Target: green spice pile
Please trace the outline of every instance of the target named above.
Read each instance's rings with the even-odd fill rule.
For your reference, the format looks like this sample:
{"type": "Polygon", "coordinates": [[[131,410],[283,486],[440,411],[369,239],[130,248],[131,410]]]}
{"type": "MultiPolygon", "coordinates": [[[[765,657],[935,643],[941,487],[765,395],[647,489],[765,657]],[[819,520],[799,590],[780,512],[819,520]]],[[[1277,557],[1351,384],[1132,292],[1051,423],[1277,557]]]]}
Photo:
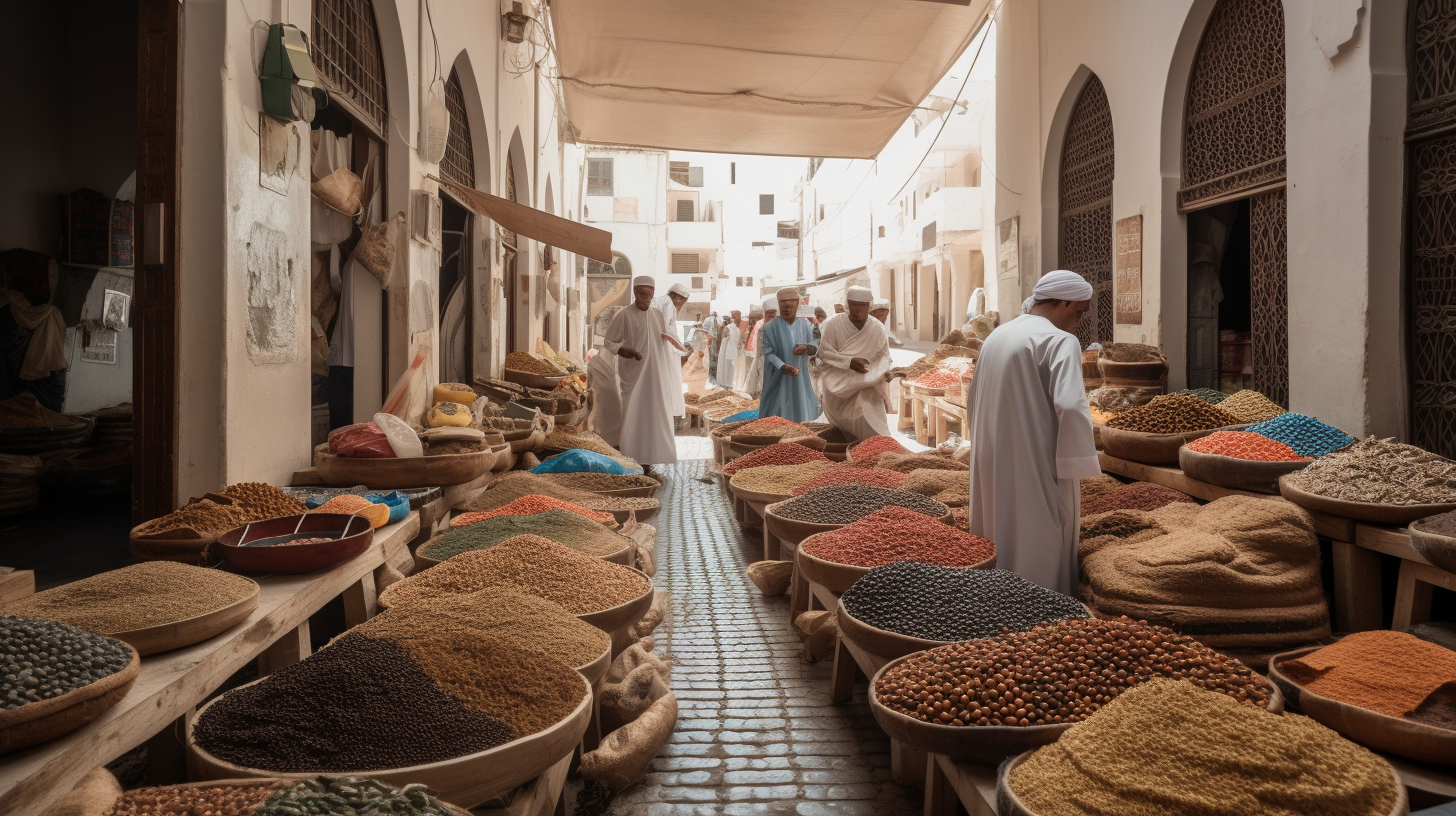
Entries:
{"type": "MultiPolygon", "coordinates": [[[[279,790],[256,812],[256,816],[454,816],[456,811],[444,807],[424,785],[416,783],[399,788],[377,780],[351,776],[335,777],[318,776],[279,790]]],[[[225,813],[214,816],[231,816],[225,813]]]]}
{"type": "Polygon", "coordinates": [[[0,712],[53,698],[88,685],[123,670],[132,660],[132,650],[121,642],[60,623],[0,615],[0,712]]]}
{"type": "Polygon", "coordinates": [[[1327,454],[1296,473],[1287,477],[1292,485],[1303,491],[1338,500],[1394,505],[1456,503],[1456,463],[1415,446],[1369,437],[1341,450],[1327,454]]]}
{"type": "Polygon", "coordinates": [[[1245,424],[1267,421],[1286,413],[1285,409],[1270,400],[1259,392],[1249,389],[1245,389],[1235,393],[1217,404],[1220,409],[1235,417],[1238,423],[1245,424]]]}
{"type": "Polygon", "coordinates": [[[1028,630],[943,646],[916,654],[882,675],[873,690],[882,705],[922,721],[955,726],[1014,726],[1049,725],[1082,721],[1129,688],[1158,676],[1187,680],[1200,688],[1220,692],[1239,702],[1266,706],[1272,689],[1241,662],[1222,655],[1196,641],[1165,628],[1127,620],[1068,619],[1038,625],[1028,630]]]}
{"type": "Polygon", "coordinates": [[[425,571],[411,576],[388,587],[380,597],[381,606],[403,607],[420,598],[448,595],[463,595],[494,587],[513,588],[558,604],[574,615],[588,614],[609,609],[640,597],[652,588],[651,580],[634,570],[584,555],[555,542],[534,535],[521,535],[503,542],[488,550],[464,552],[425,571]]]}
{"type": "Polygon", "coordinates": [[[454,509],[467,512],[480,512],[494,510],[520,498],[531,495],[543,495],[569,502],[594,510],[609,511],[635,510],[639,511],[660,509],[660,502],[652,498],[628,498],[602,495],[565,486],[547,477],[522,471],[506,474],[474,499],[459,505],[454,509]]]}
{"type": "Polygon", "coordinates": [[[1163,395],[1155,398],[1147,404],[1129,409],[1115,416],[1107,422],[1107,427],[1134,432],[1153,434],[1168,434],[1194,432],[1238,424],[1240,420],[1235,416],[1196,397],[1179,395],[1163,395]]]}
{"type": "Polygon", "coordinates": [[[822,473],[835,467],[833,463],[826,460],[821,462],[817,461],[794,465],[767,465],[741,470],[731,477],[730,484],[734,489],[769,494],[790,495],[822,473]]]}
{"type": "Polygon", "coordinates": [[[177,622],[223,608],[258,592],[258,585],[248,578],[221,571],[164,561],[140,563],[102,573],[32,595],[6,605],[3,613],[66,623],[99,634],[112,635],[177,622]]]}
{"type": "Polygon", "coordinates": [[[1230,395],[1224,392],[1206,388],[1199,388],[1195,389],[1184,389],[1172,392],[1171,395],[1184,395],[1197,397],[1211,404],[1216,405],[1227,399],[1230,395]]]}
{"type": "Polygon", "coordinates": [[[983,570],[947,567],[931,564],[902,561],[872,568],[840,597],[845,610],[857,620],[884,630],[924,639],[948,642],[990,637],[1006,631],[1020,631],[1042,622],[1088,616],[1083,606],[1072,598],[1034,584],[1009,571],[1000,569],[983,570]]]}
{"type": "Polygon", "coordinates": [[[567,488],[587,491],[594,493],[610,491],[647,488],[654,489],[661,488],[661,482],[649,476],[632,474],[621,475],[585,472],[576,473],[538,474],[545,478],[567,488]]]}
{"type": "Polygon", "coordinates": [[[501,515],[450,529],[432,538],[419,548],[418,554],[442,561],[467,551],[486,550],[517,536],[530,534],[542,537],[587,555],[599,558],[616,553],[632,545],[632,541],[599,523],[567,510],[556,509],[530,515],[501,515]]]}
{"type": "Polygon", "coordinates": [[[105,816],[252,816],[263,803],[278,790],[281,783],[251,785],[223,785],[212,787],[176,787],[142,788],[126,792],[105,812],[105,816]]]}
{"type": "Polygon", "coordinates": [[[1265,814],[1271,816],[1387,816],[1395,806],[1398,782],[1384,760],[1304,716],[1272,714],[1180,681],[1153,680],[1123,694],[1090,719],[1066,732],[1055,743],[1040,748],[1010,773],[1006,784],[1028,809],[1040,816],[1086,816],[1090,814],[1265,814]]]}
{"type": "Polygon", "coordinates": [[[1139,363],[1165,361],[1164,356],[1158,347],[1144,344],[1130,343],[1110,343],[1103,346],[1099,358],[1120,363],[1139,363]]]}
{"type": "Polygon", "coordinates": [[[878,510],[840,529],[812,536],[801,545],[807,554],[836,563],[862,567],[875,567],[898,561],[914,561],[952,567],[971,567],[986,561],[997,553],[994,544],[988,540],[943,523],[931,517],[903,507],[889,506],[878,510]]]}
{"type": "Polygon", "coordinates": [[[901,507],[935,518],[944,516],[949,508],[925,496],[905,490],[852,484],[840,484],[818,488],[776,505],[774,513],[782,518],[820,524],[849,524],[885,507],[901,507]]]}

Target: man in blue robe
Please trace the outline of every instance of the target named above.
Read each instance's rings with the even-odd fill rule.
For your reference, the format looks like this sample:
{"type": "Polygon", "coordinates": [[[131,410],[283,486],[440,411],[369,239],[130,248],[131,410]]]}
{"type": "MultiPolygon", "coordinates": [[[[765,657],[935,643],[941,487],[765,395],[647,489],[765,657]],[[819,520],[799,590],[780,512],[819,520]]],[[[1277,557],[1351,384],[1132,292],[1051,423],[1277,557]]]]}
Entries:
{"type": "Polygon", "coordinates": [[[760,417],[777,416],[800,423],[814,420],[822,411],[810,380],[809,359],[816,351],[812,321],[797,316],[801,298],[795,288],[785,288],[778,292],[778,316],[764,324],[760,337],[764,362],[763,384],[759,412],[760,417]]]}

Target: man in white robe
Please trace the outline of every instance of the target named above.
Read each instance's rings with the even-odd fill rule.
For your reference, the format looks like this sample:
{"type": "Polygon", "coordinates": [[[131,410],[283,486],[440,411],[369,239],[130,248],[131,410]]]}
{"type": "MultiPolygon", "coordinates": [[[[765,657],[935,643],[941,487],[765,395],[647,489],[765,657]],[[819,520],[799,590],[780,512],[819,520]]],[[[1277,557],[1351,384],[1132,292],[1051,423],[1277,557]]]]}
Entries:
{"type": "Polygon", "coordinates": [[[671,375],[672,380],[671,391],[668,401],[668,408],[673,417],[682,417],[686,415],[681,364],[685,361],[688,350],[678,338],[677,314],[688,299],[689,291],[682,283],[673,283],[666,295],[655,299],[652,304],[661,312],[664,323],[664,332],[677,354],[678,366],[671,375]]]}
{"type": "MultiPolygon", "coordinates": [[[[622,421],[619,450],[650,470],[650,464],[670,464],[676,461],[673,419],[668,407],[675,373],[680,377],[680,359],[673,346],[674,338],[665,331],[662,312],[653,306],[654,282],[652,276],[639,276],[633,280],[633,303],[619,310],[609,323],[603,339],[617,348],[618,375],[621,385],[622,421]]],[[[680,384],[676,395],[681,398],[680,384]]]]}
{"type": "Polygon", "coordinates": [[[998,567],[1010,569],[1033,583],[1073,596],[1078,584],[1079,479],[1101,475],[1081,372],[1081,349],[1073,331],[1081,314],[1088,310],[1093,288],[1078,274],[1062,270],[1046,274],[1035,286],[1029,311],[1001,327],[988,338],[980,354],[969,397],[970,483],[970,531],[994,541],[998,550],[998,567]]]}
{"type": "Polygon", "coordinates": [[[604,343],[602,349],[587,362],[588,383],[594,394],[593,429],[607,444],[617,447],[620,440],[622,412],[621,384],[618,376],[617,355],[618,347],[610,343],[604,343]]]}
{"type": "Polygon", "coordinates": [[[764,298],[761,303],[763,314],[762,320],[755,326],[750,341],[753,352],[752,366],[748,374],[744,389],[749,394],[756,397],[760,395],[762,389],[763,379],[764,357],[761,337],[762,331],[768,323],[777,317],[778,309],[776,295],[771,295],[764,298]]]}
{"type": "Polygon", "coordinates": [[[872,298],[869,288],[854,286],[847,291],[847,312],[834,315],[824,323],[817,355],[822,392],[821,401],[826,420],[856,439],[889,434],[885,374],[893,367],[889,351],[889,334],[884,324],[869,315],[872,298]]]}
{"type": "Polygon", "coordinates": [[[889,343],[893,346],[903,346],[904,344],[888,327],[888,320],[891,310],[891,302],[885,298],[876,298],[871,302],[870,315],[882,324],[886,326],[889,343]]]}
{"type": "Polygon", "coordinates": [[[747,323],[741,330],[737,357],[735,363],[735,376],[732,387],[736,392],[747,393],[746,387],[756,354],[755,330],[763,318],[761,305],[754,303],[750,307],[747,323]]]}
{"type": "Polygon", "coordinates": [[[741,314],[739,310],[733,310],[722,328],[718,341],[718,356],[715,383],[722,387],[730,388],[734,385],[735,368],[741,332],[740,328],[741,314]]]}

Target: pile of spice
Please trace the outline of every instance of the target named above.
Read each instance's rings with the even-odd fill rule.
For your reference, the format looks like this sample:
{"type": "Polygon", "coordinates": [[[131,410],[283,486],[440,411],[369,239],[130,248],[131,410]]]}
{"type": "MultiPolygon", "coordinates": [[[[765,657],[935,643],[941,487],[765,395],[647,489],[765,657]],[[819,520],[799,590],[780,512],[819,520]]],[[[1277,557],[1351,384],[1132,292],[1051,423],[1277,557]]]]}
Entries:
{"type": "Polygon", "coordinates": [[[1250,426],[1248,431],[1288,445],[1295,453],[1303,457],[1319,457],[1347,447],[1354,443],[1355,439],[1336,428],[1311,417],[1290,412],[1250,426]]]}
{"type": "Polygon", "coordinates": [[[845,610],[857,620],[877,628],[923,639],[950,642],[990,637],[1006,631],[1023,631],[1039,623],[1064,619],[1088,617],[1085,608],[1075,599],[1036,585],[1004,569],[979,570],[947,567],[931,564],[902,561],[872,568],[840,597],[845,610]]]}
{"type": "Polygon", "coordinates": [[[544,449],[549,450],[561,450],[582,449],[614,458],[625,458],[621,452],[604,441],[601,437],[594,433],[576,433],[560,428],[556,428],[544,439],[544,449]]]}
{"type": "Polygon", "coordinates": [[[573,503],[547,496],[532,494],[512,501],[505,505],[490,511],[463,513],[452,519],[451,526],[463,526],[499,516],[527,516],[546,512],[550,510],[563,510],[574,513],[597,523],[615,523],[615,518],[610,512],[592,510],[573,503]]]}
{"type": "Polygon", "coordinates": [[[11,429],[57,427],[75,425],[83,420],[48,409],[37,400],[35,396],[26,391],[11,398],[0,401],[0,428],[11,429]]]}
{"type": "Polygon", "coordinates": [[[1393,717],[1407,718],[1450,729],[1456,728],[1449,705],[1450,693],[1445,694],[1445,705],[1435,706],[1445,717],[1433,720],[1422,708],[1429,698],[1448,683],[1456,683],[1456,652],[1406,633],[1386,630],[1374,630],[1349,634],[1336,643],[1280,665],[1282,671],[1294,681],[1315,694],[1393,717]]]}
{"type": "Polygon", "coordinates": [[[490,549],[515,537],[528,534],[547,539],[590,557],[599,558],[614,554],[632,545],[631,540],[594,521],[566,510],[554,509],[530,515],[502,515],[460,526],[454,526],[419,546],[418,553],[422,556],[443,561],[464,552],[490,549]]]}
{"type": "Polygon", "coordinates": [[[1432,534],[1456,538],[1456,511],[1451,511],[1419,520],[1415,525],[1420,531],[1432,534]]]}
{"type": "Polygon", "coordinates": [[[351,776],[334,777],[318,776],[278,790],[253,816],[374,816],[455,816],[456,811],[443,805],[423,784],[415,783],[399,788],[378,780],[351,776]]]}
{"type": "Polygon", "coordinates": [[[1270,400],[1259,392],[1246,388],[1233,394],[1218,404],[1219,409],[1235,417],[1238,423],[1244,424],[1261,422],[1269,420],[1286,413],[1285,409],[1270,400]]]}
{"type": "Polygon", "coordinates": [[[813,462],[830,462],[822,453],[795,443],[777,443],[751,452],[724,465],[723,472],[730,476],[746,469],[772,465],[795,465],[813,462]]]}
{"type": "Polygon", "coordinates": [[[176,787],[142,788],[126,792],[114,802],[103,816],[196,816],[200,814],[212,814],[216,816],[252,816],[264,802],[280,790],[285,790],[282,782],[251,785],[221,785],[213,787],[176,787]]]}
{"type": "Polygon", "coordinates": [[[954,507],[951,511],[951,522],[952,526],[964,532],[969,532],[969,518],[970,510],[968,505],[961,507],[954,507]]]}
{"type": "Polygon", "coordinates": [[[911,381],[936,368],[944,361],[952,358],[961,357],[969,358],[977,352],[969,347],[942,343],[935,350],[903,368],[892,369],[891,375],[900,377],[907,381],[911,381]]]}
{"type": "MultiPolygon", "coordinates": [[[[964,472],[969,471],[969,465],[938,452],[906,453],[896,453],[891,451],[880,454],[873,462],[874,467],[906,473],[919,469],[934,469],[964,472]]],[[[860,464],[857,460],[856,465],[860,464]]]]}
{"type": "Polygon", "coordinates": [[[594,492],[649,488],[654,490],[661,487],[661,482],[649,476],[634,474],[619,475],[602,473],[578,472],[574,473],[540,474],[546,478],[563,487],[594,492]]]}
{"type": "Polygon", "coordinates": [[[1124,363],[1140,363],[1165,361],[1165,357],[1158,347],[1144,344],[1132,343],[1109,343],[1102,347],[1099,357],[1113,362],[1124,363]]]}
{"type": "Polygon", "coordinates": [[[258,592],[258,586],[253,580],[226,572],[166,561],[140,563],[102,573],[32,595],[5,605],[3,611],[7,614],[66,623],[95,633],[108,635],[129,632],[184,620],[229,606],[258,592]]]}
{"type": "Polygon", "coordinates": [[[1098,406],[1089,404],[1089,412],[1094,424],[1104,425],[1113,418],[1117,414],[1110,412],[1101,410],[1098,406]]]}
{"type": "Polygon", "coordinates": [[[231,504],[221,504],[209,499],[203,499],[184,506],[173,512],[144,523],[133,530],[133,535],[146,537],[167,534],[174,538],[186,531],[192,531],[198,538],[212,538],[248,522],[249,518],[243,509],[231,504]]]}
{"type": "Polygon", "coordinates": [[[717,387],[706,392],[700,393],[689,392],[684,394],[684,399],[687,404],[692,405],[704,405],[709,404],[719,399],[732,395],[733,391],[727,388],[717,387]]]}
{"type": "Polygon", "coordinates": [[[1135,407],[1118,414],[1107,422],[1107,427],[1140,433],[1157,434],[1169,434],[1194,432],[1235,425],[1240,421],[1237,417],[1196,397],[1181,395],[1164,395],[1155,398],[1145,405],[1135,407]]]}
{"type": "Polygon", "coordinates": [[[428,570],[411,576],[388,587],[380,597],[381,604],[387,607],[406,606],[420,598],[444,595],[463,595],[494,587],[511,587],[558,604],[574,615],[596,613],[636,599],[651,589],[651,581],[634,570],[584,555],[563,545],[535,535],[522,535],[502,542],[488,550],[464,552],[428,570]]]}
{"type": "Polygon", "coordinates": [[[343,494],[330,499],[315,509],[310,513],[357,515],[367,520],[373,528],[379,528],[388,523],[391,513],[388,505],[373,502],[363,496],[351,494],[343,494]]]}
{"type": "Polygon", "coordinates": [[[1084,517],[1115,510],[1136,510],[1151,511],[1175,502],[1195,503],[1192,497],[1173,489],[1147,482],[1135,482],[1100,494],[1082,503],[1080,515],[1084,517]]]}
{"type": "Polygon", "coordinates": [[[0,619],[0,712],[50,699],[91,684],[124,669],[132,661],[133,651],[122,642],[61,623],[4,615],[0,619]]]}
{"type": "Polygon", "coordinates": [[[744,490],[756,493],[779,495],[790,495],[817,476],[827,471],[837,469],[833,463],[825,460],[792,465],[768,465],[749,468],[738,471],[730,478],[730,486],[737,490],[744,490]]]}
{"type": "Polygon", "coordinates": [[[959,388],[962,378],[961,373],[940,369],[936,369],[921,375],[911,382],[915,385],[930,388],[946,389],[951,388],[959,388]]]}
{"type": "Polygon", "coordinates": [[[906,475],[894,471],[872,468],[830,467],[820,472],[807,482],[791,491],[795,495],[802,494],[810,490],[834,484],[846,484],[850,483],[871,486],[894,488],[900,487],[906,479],[906,475]]]}
{"type": "Polygon", "coordinates": [[[349,631],[371,637],[389,640],[405,645],[426,632],[443,634],[466,644],[473,638],[494,637],[527,651],[555,657],[571,666],[583,666],[599,658],[610,645],[610,635],[582,621],[557,604],[509,587],[494,587],[469,594],[417,598],[405,607],[388,609],[349,631]]]}
{"type": "Polygon", "coordinates": [[[751,421],[735,429],[731,435],[736,436],[768,436],[782,438],[791,438],[813,436],[813,431],[801,424],[776,416],[770,416],[751,421]]]}
{"type": "Polygon", "coordinates": [[[1289,462],[1302,461],[1306,459],[1288,445],[1253,432],[1220,431],[1208,436],[1187,443],[1186,447],[1194,452],[1260,462],[1289,462]]]}
{"type": "Polygon", "coordinates": [[[561,376],[566,373],[550,363],[524,351],[512,351],[505,357],[504,364],[505,369],[543,376],[561,376]]]}
{"type": "Polygon", "coordinates": [[[900,453],[910,452],[894,438],[887,436],[871,436],[853,445],[848,448],[848,455],[850,459],[857,462],[861,461],[872,462],[880,455],[887,452],[900,453]]]}
{"type": "Polygon", "coordinates": [[[995,545],[986,539],[961,530],[909,509],[891,506],[883,508],[837,530],[819,534],[805,540],[801,547],[812,556],[836,563],[860,567],[875,567],[899,561],[913,561],[951,567],[971,567],[984,562],[996,554],[995,545]]]}
{"type": "Polygon", "coordinates": [[[969,503],[969,478],[965,472],[953,470],[933,469],[920,468],[909,472],[898,488],[928,496],[950,507],[960,507],[969,503]]]}
{"type": "Polygon", "coordinates": [[[455,509],[470,512],[483,512],[495,509],[528,495],[543,495],[569,502],[589,509],[609,512],[627,510],[643,511],[660,509],[660,502],[652,498],[638,497],[634,498],[606,496],[565,486],[545,476],[520,471],[506,474],[474,499],[459,505],[455,509]]]}
{"type": "Polygon", "coordinates": [[[840,484],[818,488],[780,503],[775,508],[774,513],[782,518],[819,524],[849,524],[885,507],[901,507],[937,520],[948,512],[947,507],[923,495],[903,490],[854,484],[840,484]]]}
{"type": "Polygon", "coordinates": [[[1008,774],[1007,786],[1029,810],[1041,816],[1085,816],[1089,814],[1318,814],[1322,816],[1387,816],[1395,806],[1398,782],[1384,760],[1307,717],[1273,714],[1177,680],[1151,680],[1120,696],[1093,717],[1063,734],[1055,743],[1040,748],[1008,774]]]}
{"type": "Polygon", "coordinates": [[[1080,479],[1080,496],[1083,503],[1090,499],[1124,487],[1124,483],[1109,475],[1105,474],[1095,477],[1080,479]]]}
{"type": "Polygon", "coordinates": [[[948,645],[918,653],[882,675],[873,689],[881,705],[923,721],[955,726],[1028,726],[1081,722],[1127,689],[1155,677],[1186,679],[1200,688],[1225,694],[1239,702],[1265,706],[1272,690],[1245,665],[1169,629],[1123,619],[1104,620],[1076,618],[1039,624],[1028,630],[948,645]]]}
{"type": "Polygon", "coordinates": [[[1304,469],[1287,477],[1292,485],[1304,491],[1339,500],[1394,505],[1456,503],[1456,463],[1414,446],[1371,437],[1317,459],[1304,469]]]}
{"type": "Polygon", "coordinates": [[[1204,388],[1199,388],[1195,389],[1183,389],[1173,392],[1169,395],[1178,395],[1193,396],[1201,399],[1211,404],[1216,405],[1227,399],[1230,395],[1224,392],[1212,389],[1204,388]]]}
{"type": "Polygon", "coordinates": [[[247,482],[229,485],[221,493],[234,500],[234,507],[240,507],[248,516],[248,521],[257,521],[301,514],[307,511],[306,506],[278,488],[268,484],[259,482],[247,482]]]}

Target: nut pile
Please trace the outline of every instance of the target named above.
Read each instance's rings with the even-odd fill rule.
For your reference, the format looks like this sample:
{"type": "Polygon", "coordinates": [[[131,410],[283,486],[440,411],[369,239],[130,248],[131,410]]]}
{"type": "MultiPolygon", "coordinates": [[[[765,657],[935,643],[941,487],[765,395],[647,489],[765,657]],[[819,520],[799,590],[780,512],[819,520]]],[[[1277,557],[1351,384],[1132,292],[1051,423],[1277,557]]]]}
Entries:
{"type": "Polygon", "coordinates": [[[801,424],[776,416],[769,416],[753,420],[737,428],[732,432],[732,436],[769,436],[783,438],[805,437],[814,435],[813,431],[801,424]]]}
{"type": "Polygon", "coordinates": [[[775,514],[785,519],[821,524],[849,524],[885,507],[900,507],[935,518],[943,517],[949,511],[946,506],[927,497],[910,491],[853,484],[838,484],[815,489],[778,504],[774,510],[775,514]]]}
{"type": "Polygon", "coordinates": [[[1086,719],[1125,690],[1157,676],[1188,680],[1194,685],[1261,707],[1268,703],[1271,688],[1246,666],[1172,630],[1128,620],[1067,619],[1038,625],[1029,630],[944,646],[918,653],[882,675],[873,690],[882,705],[922,721],[954,726],[1025,726],[1073,723],[1086,719]]]}
{"type": "Polygon", "coordinates": [[[892,488],[900,487],[906,479],[906,475],[895,471],[873,468],[831,467],[820,472],[806,483],[794,489],[791,493],[798,495],[813,489],[830,485],[851,483],[872,486],[892,488]]]}
{"type": "Polygon", "coordinates": [[[873,461],[881,454],[886,452],[903,453],[910,452],[906,448],[893,438],[888,436],[871,436],[851,446],[848,450],[848,457],[854,461],[873,461]]]}
{"type": "Polygon", "coordinates": [[[605,610],[638,598],[651,589],[651,581],[634,570],[584,555],[563,545],[535,535],[520,535],[502,542],[489,550],[464,552],[436,566],[391,585],[380,596],[381,605],[388,607],[405,606],[419,598],[443,595],[463,595],[494,587],[511,587],[558,604],[574,615],[588,614],[605,610]]]}
{"type": "Polygon", "coordinates": [[[793,465],[767,465],[741,470],[731,477],[730,484],[734,489],[774,495],[792,495],[794,491],[825,471],[835,469],[834,464],[826,460],[793,465]]]}
{"type": "Polygon", "coordinates": [[[1132,343],[1110,343],[1103,346],[1099,358],[1120,363],[1139,363],[1165,361],[1164,356],[1158,347],[1144,344],[1132,343]]]}
{"type": "Polygon", "coordinates": [[[522,516],[538,514],[553,510],[563,510],[574,513],[597,523],[613,523],[615,518],[611,513],[589,509],[573,503],[547,496],[532,494],[515,500],[493,510],[461,514],[452,519],[451,526],[461,526],[504,515],[515,515],[522,516]]]}
{"type": "Polygon", "coordinates": [[[1318,457],[1345,448],[1354,443],[1354,439],[1338,429],[1311,417],[1290,412],[1250,426],[1248,431],[1288,445],[1297,455],[1305,457],[1318,457]]]}
{"type": "Polygon", "coordinates": [[[996,554],[995,545],[988,540],[961,530],[909,509],[891,506],[883,508],[843,528],[809,537],[801,546],[806,553],[831,562],[861,567],[875,567],[898,561],[914,561],[952,567],[970,567],[983,562],[996,554]]]}
{"type": "Polygon", "coordinates": [[[575,473],[541,474],[547,479],[565,487],[592,492],[647,488],[656,489],[661,487],[661,482],[649,476],[633,474],[620,475],[588,472],[577,472],[575,473]]]}
{"type": "Polygon", "coordinates": [[[139,525],[132,533],[138,536],[152,536],[184,530],[192,530],[201,538],[215,537],[248,521],[248,514],[234,505],[220,504],[209,499],[204,499],[189,504],[175,511],[139,525]]]}
{"type": "Polygon", "coordinates": [[[132,660],[132,650],[123,643],[64,624],[5,615],[0,617],[0,711],[53,698],[95,682],[123,670],[132,660]]]}
{"type": "Polygon", "coordinates": [[[32,595],[6,605],[3,613],[66,623],[99,634],[117,634],[180,621],[228,606],[258,592],[258,586],[253,580],[226,572],[164,561],[140,563],[102,573],[32,595]]]}
{"type": "Polygon", "coordinates": [[[1107,427],[1134,432],[1153,434],[1169,434],[1201,431],[1238,424],[1239,418],[1223,410],[1222,405],[1215,407],[1197,397],[1180,395],[1166,395],[1155,398],[1145,405],[1130,408],[1107,421],[1107,427]]]}
{"type": "Polygon", "coordinates": [[[1249,389],[1245,389],[1235,393],[1219,403],[1217,407],[1236,418],[1239,423],[1255,423],[1269,420],[1286,413],[1285,409],[1270,400],[1259,392],[1249,389]]]}
{"type": "Polygon", "coordinates": [[[745,469],[773,465],[794,465],[812,462],[829,462],[823,453],[794,443],[778,443],[753,451],[726,464],[723,468],[724,473],[731,476],[745,469]]]}
{"type": "Polygon", "coordinates": [[[306,511],[306,506],[293,498],[279,488],[260,482],[246,482],[230,485],[221,492],[235,501],[235,507],[240,506],[243,511],[248,514],[248,521],[257,521],[300,514],[306,511]]]}
{"type": "Polygon", "coordinates": [[[1221,431],[1187,443],[1188,449],[1198,453],[1217,455],[1246,460],[1265,462],[1292,462],[1305,460],[1293,448],[1283,443],[1252,432],[1221,431]]]}
{"type": "Polygon", "coordinates": [[[398,788],[381,781],[353,776],[331,777],[319,776],[279,790],[256,812],[256,816],[388,816],[454,816],[455,812],[443,806],[423,784],[415,783],[398,788]]]}
{"type": "Polygon", "coordinates": [[[504,361],[504,368],[515,371],[544,376],[560,376],[565,373],[547,361],[539,359],[526,351],[513,351],[508,354],[504,361]]]}
{"type": "Polygon", "coordinates": [[[1088,616],[1084,608],[1077,600],[1032,583],[1009,571],[1000,569],[983,570],[945,567],[937,565],[903,561],[872,568],[840,597],[845,610],[857,620],[880,629],[929,640],[950,642],[989,637],[1008,631],[1021,631],[1043,622],[1088,616]]]}
{"type": "Polygon", "coordinates": [[[531,515],[502,515],[449,529],[419,547],[418,554],[433,559],[444,560],[464,552],[487,550],[515,537],[528,534],[546,539],[593,558],[599,558],[616,553],[632,545],[631,540],[596,522],[571,512],[557,509],[531,515]]]}
{"type": "Polygon", "coordinates": [[[1137,482],[1100,494],[1082,503],[1080,515],[1084,517],[1115,510],[1136,510],[1151,511],[1175,502],[1197,503],[1191,497],[1173,489],[1147,482],[1137,482]]]}
{"type": "Polygon", "coordinates": [[[279,789],[279,783],[252,785],[226,785],[202,788],[163,787],[159,788],[142,788],[126,792],[105,812],[105,816],[197,816],[201,814],[215,816],[249,816],[279,789]]]}
{"type": "Polygon", "coordinates": [[[1302,470],[1287,477],[1293,485],[1303,491],[1340,500],[1397,505],[1428,504],[1456,502],[1456,463],[1414,446],[1371,437],[1318,459],[1302,470]]]}

